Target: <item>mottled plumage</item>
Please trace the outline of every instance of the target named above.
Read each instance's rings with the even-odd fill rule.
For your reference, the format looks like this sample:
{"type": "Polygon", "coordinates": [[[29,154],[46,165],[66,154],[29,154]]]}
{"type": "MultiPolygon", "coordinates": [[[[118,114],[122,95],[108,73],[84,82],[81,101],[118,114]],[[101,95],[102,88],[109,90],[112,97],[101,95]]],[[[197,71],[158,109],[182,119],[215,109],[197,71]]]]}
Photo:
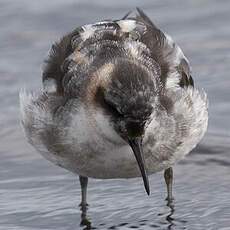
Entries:
{"type": "MultiPolygon", "coordinates": [[[[169,168],[191,151],[199,142],[207,129],[208,115],[206,94],[194,87],[189,63],[178,45],[173,41],[171,37],[157,28],[153,22],[138,8],[138,13],[136,17],[131,17],[127,14],[122,20],[109,20],[79,27],[54,44],[46,61],[43,76],[43,83],[44,89],[39,94],[33,94],[22,91],[20,95],[22,122],[28,140],[44,157],[58,165],[84,177],[105,178],[127,178],[141,176],[140,171],[132,149],[137,147],[128,141],[137,138],[142,137],[143,156],[147,174],[151,174],[169,168]]],[[[144,177],[145,169],[141,169],[142,176],[144,177]]]]}

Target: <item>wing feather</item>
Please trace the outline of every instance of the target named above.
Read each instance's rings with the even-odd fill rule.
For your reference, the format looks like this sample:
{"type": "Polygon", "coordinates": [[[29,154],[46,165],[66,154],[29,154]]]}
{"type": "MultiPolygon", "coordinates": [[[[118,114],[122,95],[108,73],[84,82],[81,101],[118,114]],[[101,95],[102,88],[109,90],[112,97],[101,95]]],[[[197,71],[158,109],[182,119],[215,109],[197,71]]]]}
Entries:
{"type": "Polygon", "coordinates": [[[52,83],[56,84],[57,93],[62,94],[63,90],[62,81],[65,74],[65,72],[62,67],[65,60],[73,51],[71,43],[73,37],[79,35],[80,28],[78,28],[73,31],[62,38],[61,38],[59,42],[55,42],[52,46],[47,59],[45,60],[45,64],[44,66],[42,80],[43,80],[44,88],[50,82],[54,82],[52,83]]]}
{"type": "Polygon", "coordinates": [[[176,73],[178,76],[178,80],[179,86],[183,87],[190,86],[194,86],[194,84],[191,76],[191,72],[188,60],[184,55],[179,46],[174,42],[170,36],[162,32],[141,9],[137,8],[137,14],[136,18],[137,22],[144,23],[147,29],[143,34],[142,32],[141,40],[150,50],[154,59],[160,64],[161,70],[161,78],[162,82],[166,85],[168,80],[173,80],[169,77],[175,77],[176,73]]]}
{"type": "Polygon", "coordinates": [[[173,87],[176,85],[179,87],[185,87],[194,85],[190,69],[189,63],[178,45],[174,42],[170,36],[162,32],[140,8],[137,8],[137,13],[136,17],[130,17],[130,11],[120,20],[108,20],[76,28],[75,30],[65,36],[58,42],[54,43],[46,60],[43,73],[43,79],[44,89],[50,92],[56,91],[60,95],[64,94],[63,78],[69,79],[69,67],[70,63],[68,57],[77,49],[81,49],[88,46],[93,43],[103,44],[103,41],[111,40],[113,42],[117,42],[122,45],[126,39],[130,39],[141,42],[151,51],[151,58],[155,60],[159,65],[161,70],[161,80],[165,87],[173,87]]]}

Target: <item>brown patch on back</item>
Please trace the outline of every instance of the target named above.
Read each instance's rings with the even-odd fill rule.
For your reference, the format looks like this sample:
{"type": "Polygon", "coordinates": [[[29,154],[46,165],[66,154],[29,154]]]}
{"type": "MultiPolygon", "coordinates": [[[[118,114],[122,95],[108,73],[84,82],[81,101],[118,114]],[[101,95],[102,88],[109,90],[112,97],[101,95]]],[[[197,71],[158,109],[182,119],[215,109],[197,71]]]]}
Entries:
{"type": "Polygon", "coordinates": [[[95,103],[97,95],[98,95],[98,90],[99,88],[102,90],[107,87],[109,83],[111,78],[110,77],[114,69],[114,64],[110,63],[105,63],[107,64],[102,65],[99,69],[92,73],[91,77],[90,78],[90,82],[87,87],[86,92],[86,102],[91,103],[95,103]]]}
{"type": "Polygon", "coordinates": [[[88,64],[89,62],[89,60],[84,54],[77,50],[75,50],[73,57],[73,61],[77,63],[78,64],[88,64]]]}

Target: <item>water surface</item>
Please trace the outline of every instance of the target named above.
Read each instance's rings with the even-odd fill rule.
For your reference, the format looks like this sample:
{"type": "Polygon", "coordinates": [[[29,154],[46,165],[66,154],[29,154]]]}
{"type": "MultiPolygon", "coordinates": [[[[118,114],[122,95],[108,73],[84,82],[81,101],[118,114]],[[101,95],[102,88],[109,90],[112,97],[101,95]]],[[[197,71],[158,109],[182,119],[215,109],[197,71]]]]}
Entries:
{"type": "Polygon", "coordinates": [[[30,146],[26,143],[19,123],[18,90],[23,87],[38,91],[41,86],[41,69],[42,63],[52,42],[78,25],[110,18],[120,18],[128,11],[136,6],[142,7],[153,20],[165,31],[171,35],[180,45],[189,59],[193,68],[193,76],[197,85],[205,89],[209,95],[210,113],[209,129],[206,136],[197,148],[184,160],[174,168],[175,172],[174,195],[176,199],[174,209],[167,207],[165,199],[166,191],[162,173],[150,176],[151,196],[146,195],[140,178],[128,180],[89,180],[88,201],[90,205],[88,215],[93,229],[183,229],[196,230],[201,229],[226,230],[230,229],[230,127],[229,119],[230,115],[230,51],[230,1],[198,0],[185,1],[181,0],[127,1],[89,1],[77,0],[35,1],[23,0],[19,1],[7,0],[0,0],[0,128],[0,229],[34,230],[39,229],[91,229],[86,227],[80,227],[81,215],[78,205],[80,201],[80,187],[76,176],[46,161],[30,146]]]}

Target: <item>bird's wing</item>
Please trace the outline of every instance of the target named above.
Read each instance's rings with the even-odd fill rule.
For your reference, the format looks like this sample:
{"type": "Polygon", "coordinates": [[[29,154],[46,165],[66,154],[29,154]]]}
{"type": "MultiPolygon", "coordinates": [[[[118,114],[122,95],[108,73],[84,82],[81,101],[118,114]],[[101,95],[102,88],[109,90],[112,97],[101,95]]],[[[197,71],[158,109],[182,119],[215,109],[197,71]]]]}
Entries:
{"type": "Polygon", "coordinates": [[[193,80],[191,76],[191,72],[188,60],[184,55],[179,46],[174,42],[170,36],[163,32],[159,29],[157,27],[141,9],[137,8],[138,13],[135,19],[137,22],[142,23],[146,26],[146,30],[142,33],[140,39],[150,50],[153,58],[157,61],[161,68],[161,78],[162,82],[166,84],[166,87],[173,87],[177,85],[184,87],[189,85],[193,86],[193,80]]]}
{"type": "MultiPolygon", "coordinates": [[[[116,57],[128,57],[128,51],[127,53],[128,45],[125,49],[124,44],[129,44],[129,41],[140,39],[139,31],[143,32],[144,25],[142,24],[138,25],[138,29],[136,29],[136,20],[122,19],[120,20],[106,20],[92,24],[90,24],[79,27],[72,32],[63,37],[59,42],[54,43],[47,59],[46,58],[43,74],[43,83],[45,91],[50,92],[57,92],[58,94],[76,97],[80,94],[79,90],[83,88],[82,83],[87,80],[87,77],[90,77],[90,71],[95,71],[103,64],[116,57]]],[[[140,51],[142,52],[145,47],[140,51]]]]}
{"type": "Polygon", "coordinates": [[[63,70],[63,65],[67,57],[73,52],[73,48],[72,47],[71,42],[74,37],[79,35],[81,28],[82,27],[79,27],[75,29],[75,30],[61,38],[59,41],[54,43],[51,48],[49,52],[48,58],[45,61],[42,78],[45,91],[55,91],[59,94],[62,95],[64,90],[63,87],[62,82],[65,75],[66,74],[64,68],[63,70]]]}
{"type": "Polygon", "coordinates": [[[119,25],[114,21],[108,20],[96,23],[80,26],[70,33],[66,35],[57,42],[53,44],[49,53],[48,57],[45,62],[43,73],[43,85],[46,92],[55,92],[61,95],[68,94],[68,97],[72,95],[76,96],[76,85],[81,82],[82,78],[86,78],[88,69],[89,69],[97,64],[92,64],[92,57],[98,57],[98,59],[106,59],[121,52],[121,45],[117,41],[124,38],[118,33],[114,33],[114,31],[119,30],[119,25]]]}
{"type": "Polygon", "coordinates": [[[170,88],[179,86],[184,87],[189,85],[193,86],[193,81],[190,73],[190,69],[188,61],[178,45],[174,42],[170,36],[164,33],[145,15],[143,11],[137,8],[138,13],[136,17],[130,17],[128,12],[121,20],[107,20],[100,22],[79,27],[65,36],[58,42],[53,45],[46,61],[43,76],[43,84],[45,89],[49,92],[56,92],[61,95],[65,93],[70,94],[76,94],[79,84],[87,75],[87,70],[94,66],[99,66],[101,62],[115,56],[119,56],[124,57],[128,52],[124,49],[125,43],[129,45],[130,41],[136,41],[145,45],[140,49],[132,46],[134,53],[143,53],[147,57],[141,60],[148,59],[149,54],[160,66],[161,74],[161,80],[166,88],[170,88]],[[150,54],[146,51],[150,49],[150,54]],[[92,62],[92,57],[95,58],[92,62]]]}

